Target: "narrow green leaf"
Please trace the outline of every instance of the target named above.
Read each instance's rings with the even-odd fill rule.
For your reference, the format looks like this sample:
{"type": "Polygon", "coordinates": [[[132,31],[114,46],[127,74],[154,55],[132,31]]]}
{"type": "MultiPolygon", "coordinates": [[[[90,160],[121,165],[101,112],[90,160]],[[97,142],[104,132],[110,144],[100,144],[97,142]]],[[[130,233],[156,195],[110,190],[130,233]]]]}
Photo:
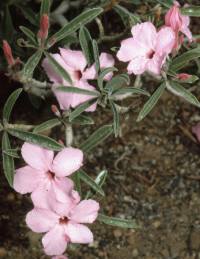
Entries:
{"type": "Polygon", "coordinates": [[[196,97],[189,91],[183,87],[183,86],[176,82],[172,81],[171,81],[167,83],[167,89],[173,93],[174,94],[183,98],[190,103],[198,107],[200,107],[200,103],[196,97]]]}
{"type": "Polygon", "coordinates": [[[116,107],[114,102],[110,100],[111,109],[113,113],[113,124],[115,137],[119,136],[120,130],[120,119],[119,114],[116,107]]]}
{"type": "Polygon", "coordinates": [[[26,27],[25,26],[21,26],[19,27],[20,29],[27,37],[32,44],[37,45],[37,40],[36,42],[35,34],[30,30],[26,27]]]}
{"type": "Polygon", "coordinates": [[[80,172],[78,171],[76,172],[72,175],[72,178],[75,185],[75,189],[79,194],[81,198],[82,195],[82,190],[81,185],[80,172]]]}
{"type": "Polygon", "coordinates": [[[79,171],[79,175],[80,179],[93,189],[93,190],[97,192],[103,196],[105,196],[104,192],[98,184],[84,171],[80,169],[79,171]]]}
{"type": "Polygon", "coordinates": [[[114,9],[120,16],[125,24],[125,26],[127,25],[124,19],[126,18],[124,17],[127,17],[131,25],[135,25],[137,23],[141,22],[139,15],[135,14],[134,14],[130,12],[124,7],[120,5],[116,5],[115,4],[114,9]]]}
{"type": "Polygon", "coordinates": [[[165,89],[166,85],[165,83],[162,83],[156,90],[144,105],[138,116],[137,121],[140,121],[145,118],[154,107],[163,93],[165,89]]]}
{"type": "Polygon", "coordinates": [[[14,167],[14,161],[13,157],[10,156],[3,151],[10,149],[11,149],[9,138],[7,132],[5,132],[3,133],[2,142],[2,151],[3,163],[3,167],[4,173],[9,184],[12,188],[13,183],[14,173],[15,168],[14,167]]]}
{"type": "Polygon", "coordinates": [[[42,56],[42,52],[43,51],[39,50],[35,52],[28,60],[24,66],[23,70],[22,72],[24,77],[27,78],[31,78],[33,75],[33,73],[36,67],[40,61],[40,60],[42,56]]]}
{"type": "Polygon", "coordinates": [[[70,76],[66,70],[52,57],[53,56],[48,53],[46,51],[45,54],[49,62],[52,66],[55,71],[56,72],[68,82],[71,84],[72,84],[72,81],[70,76]]]}
{"type": "Polygon", "coordinates": [[[51,4],[50,0],[42,0],[41,3],[40,13],[40,17],[42,17],[43,14],[45,14],[49,15],[50,8],[50,4],[51,4]]]}
{"type": "Polygon", "coordinates": [[[99,8],[95,8],[87,10],[82,13],[78,16],[76,17],[68,23],[51,37],[49,41],[49,44],[52,45],[57,42],[63,39],[70,34],[71,34],[77,30],[82,26],[90,22],[96,17],[103,12],[103,9],[98,7],[99,8]]]}
{"type": "Polygon", "coordinates": [[[197,47],[197,48],[190,50],[184,53],[173,60],[169,68],[169,70],[176,71],[177,71],[186,66],[190,61],[200,57],[200,47],[197,47]]]}
{"type": "Polygon", "coordinates": [[[20,94],[21,94],[23,90],[24,89],[20,88],[16,90],[9,96],[9,97],[6,102],[3,109],[3,119],[4,119],[8,121],[9,121],[10,117],[10,115],[14,106],[14,105],[16,102],[20,94]]]}
{"type": "Polygon", "coordinates": [[[83,52],[87,61],[87,64],[90,66],[94,62],[93,53],[92,39],[90,34],[87,28],[83,26],[83,28],[82,26],[79,32],[79,41],[83,52]]]}
{"type": "Polygon", "coordinates": [[[118,90],[118,89],[126,86],[130,83],[130,79],[128,75],[126,74],[122,74],[114,76],[111,80],[107,82],[105,86],[105,90],[107,90],[111,93],[116,90],[118,90]]]}
{"type": "Polygon", "coordinates": [[[61,125],[61,121],[57,118],[53,118],[55,119],[51,119],[42,123],[34,128],[33,132],[36,133],[43,132],[47,130],[51,129],[59,125],[61,125]]]}
{"type": "Polygon", "coordinates": [[[183,15],[195,17],[200,17],[200,6],[189,6],[181,8],[181,12],[183,15]]]}
{"type": "Polygon", "coordinates": [[[73,93],[87,95],[98,97],[100,95],[99,92],[94,90],[95,91],[89,90],[88,90],[76,87],[77,86],[72,87],[68,86],[58,86],[56,89],[56,91],[66,92],[69,93],[73,93]]]}
{"type": "Polygon", "coordinates": [[[71,121],[72,124],[85,125],[90,125],[94,124],[94,120],[88,116],[84,115],[80,114],[82,115],[80,115],[71,121]]]}
{"type": "Polygon", "coordinates": [[[23,6],[19,4],[16,4],[16,5],[20,10],[26,19],[32,24],[37,27],[38,27],[39,22],[38,15],[34,12],[33,11],[31,8],[23,6]]]}
{"type": "Polygon", "coordinates": [[[160,0],[156,0],[156,1],[167,8],[170,8],[173,4],[173,0],[164,0],[166,1],[160,0]]]}
{"type": "Polygon", "coordinates": [[[3,154],[4,153],[14,158],[20,158],[20,156],[18,154],[16,149],[6,149],[8,150],[3,150],[3,154]]]}
{"type": "Polygon", "coordinates": [[[87,101],[80,105],[72,112],[71,113],[69,117],[69,120],[70,122],[82,113],[88,108],[92,105],[97,101],[96,97],[95,99],[90,99],[92,100],[87,101]]]}
{"type": "Polygon", "coordinates": [[[113,217],[110,217],[99,213],[98,216],[98,221],[105,223],[105,224],[117,227],[126,228],[136,229],[140,227],[136,224],[135,220],[130,220],[113,217]]]}
{"type": "Polygon", "coordinates": [[[93,39],[92,43],[93,47],[93,51],[95,63],[96,71],[98,75],[99,69],[100,71],[100,67],[99,54],[98,45],[95,39],[94,41],[93,39]]]}
{"type": "Polygon", "coordinates": [[[145,90],[139,88],[133,87],[124,87],[126,88],[117,89],[117,90],[113,92],[113,96],[115,96],[127,94],[131,93],[132,94],[140,94],[148,96],[150,96],[149,92],[148,92],[145,90]]]}
{"type": "Polygon", "coordinates": [[[63,149],[65,147],[53,139],[50,138],[46,136],[33,133],[24,131],[23,130],[15,129],[7,129],[8,133],[13,136],[22,140],[26,142],[38,145],[51,150],[59,151],[63,149]]]}
{"type": "Polygon", "coordinates": [[[113,126],[111,125],[105,125],[95,131],[85,142],[81,144],[80,148],[85,152],[89,152],[90,151],[96,146],[100,143],[102,142],[110,136],[113,132],[113,126]]]}
{"type": "Polygon", "coordinates": [[[118,71],[118,69],[114,67],[108,67],[110,68],[106,68],[102,70],[97,80],[98,81],[98,85],[100,89],[103,89],[103,82],[105,77],[108,73],[118,71]]]}

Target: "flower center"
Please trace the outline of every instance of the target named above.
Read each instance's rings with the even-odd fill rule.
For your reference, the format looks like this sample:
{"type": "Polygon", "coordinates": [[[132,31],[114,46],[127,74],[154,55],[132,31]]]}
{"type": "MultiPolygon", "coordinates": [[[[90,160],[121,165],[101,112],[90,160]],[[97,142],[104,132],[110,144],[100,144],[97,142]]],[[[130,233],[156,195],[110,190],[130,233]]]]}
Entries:
{"type": "Polygon", "coordinates": [[[47,176],[48,174],[48,178],[51,180],[54,179],[55,175],[53,172],[49,171],[48,170],[47,176]]]}
{"type": "Polygon", "coordinates": [[[147,55],[148,58],[151,59],[152,59],[155,53],[154,49],[153,51],[152,49],[147,55]]]}
{"type": "Polygon", "coordinates": [[[82,72],[80,70],[76,70],[78,71],[75,71],[75,76],[77,80],[80,80],[82,76],[82,72]]]}
{"type": "Polygon", "coordinates": [[[62,224],[67,224],[69,220],[67,217],[63,217],[59,219],[59,223],[62,224]]]}

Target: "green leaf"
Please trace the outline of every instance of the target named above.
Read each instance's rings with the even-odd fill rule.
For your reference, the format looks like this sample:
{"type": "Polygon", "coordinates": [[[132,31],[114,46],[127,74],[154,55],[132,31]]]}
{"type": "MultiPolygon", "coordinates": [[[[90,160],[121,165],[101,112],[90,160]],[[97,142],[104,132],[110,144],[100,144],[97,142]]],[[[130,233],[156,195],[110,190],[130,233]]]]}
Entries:
{"type": "Polygon", "coordinates": [[[95,91],[89,90],[88,90],[76,87],[77,86],[72,87],[68,86],[58,86],[56,89],[56,91],[66,92],[69,93],[73,93],[86,95],[98,97],[100,95],[99,92],[94,90],[95,91]]]}
{"type": "Polygon", "coordinates": [[[189,63],[192,60],[196,59],[200,57],[200,49],[198,46],[197,48],[190,50],[184,53],[173,60],[169,68],[169,70],[176,71],[177,71],[186,66],[188,62],[189,63]]]}
{"type": "Polygon", "coordinates": [[[87,10],[82,13],[78,16],[76,17],[68,23],[51,37],[49,41],[49,44],[52,45],[57,42],[63,39],[67,36],[71,34],[77,30],[82,26],[90,22],[100,14],[103,12],[103,9],[98,7],[99,8],[95,8],[87,10]]]}
{"type": "Polygon", "coordinates": [[[55,71],[56,72],[68,82],[71,84],[72,84],[72,81],[70,76],[66,70],[48,53],[46,51],[45,54],[49,62],[52,66],[55,71]]]}
{"type": "Polygon", "coordinates": [[[23,130],[15,129],[10,129],[8,128],[7,130],[9,134],[26,142],[41,146],[48,149],[58,151],[62,150],[65,147],[53,139],[50,138],[46,136],[33,133],[24,131],[23,130]]]}
{"type": "Polygon", "coordinates": [[[4,15],[2,23],[2,27],[3,31],[2,30],[3,38],[9,41],[10,42],[12,41],[14,34],[14,28],[12,19],[8,5],[7,6],[6,4],[5,9],[3,12],[4,15]]]}
{"type": "Polygon", "coordinates": [[[43,14],[45,14],[49,15],[50,8],[50,4],[51,4],[50,0],[42,0],[41,5],[40,12],[40,16],[41,18],[43,14]]]}
{"type": "Polygon", "coordinates": [[[88,108],[92,105],[97,101],[96,97],[95,99],[92,99],[83,103],[84,104],[80,104],[74,111],[70,113],[69,118],[69,120],[70,122],[82,113],[88,108]]]}
{"type": "Polygon", "coordinates": [[[20,158],[20,156],[18,154],[16,149],[6,149],[8,150],[3,150],[3,154],[4,153],[14,158],[20,158]]]}
{"type": "Polygon", "coordinates": [[[114,129],[115,137],[119,136],[120,130],[120,119],[119,114],[116,107],[114,102],[110,100],[111,109],[113,113],[114,118],[113,125],[114,129]]]}
{"type": "Polygon", "coordinates": [[[13,157],[10,156],[3,151],[10,149],[11,149],[9,138],[7,132],[5,132],[3,133],[2,142],[2,151],[3,163],[3,167],[4,173],[9,184],[12,188],[13,183],[14,173],[15,170],[14,165],[14,161],[13,157]]]}
{"type": "Polygon", "coordinates": [[[133,87],[126,87],[124,88],[118,89],[114,91],[112,96],[116,96],[121,95],[128,94],[132,93],[130,94],[140,94],[148,96],[150,96],[149,92],[148,92],[145,90],[139,88],[133,87]]]}
{"type": "Polygon", "coordinates": [[[98,216],[98,221],[105,223],[105,224],[117,227],[126,228],[136,229],[140,227],[136,224],[135,220],[130,220],[113,217],[110,217],[99,213],[98,216]]]}
{"type": "Polygon", "coordinates": [[[33,132],[36,133],[43,132],[47,130],[51,129],[59,125],[61,125],[61,121],[59,119],[55,118],[56,119],[51,119],[47,121],[42,123],[34,128],[33,132]]]}
{"type": "Polygon", "coordinates": [[[195,17],[200,17],[200,6],[187,6],[189,7],[185,7],[181,8],[181,12],[183,15],[195,17]]]}
{"type": "Polygon", "coordinates": [[[166,1],[160,0],[156,0],[156,1],[167,8],[170,8],[173,4],[173,0],[164,0],[166,1]]]}
{"type": "Polygon", "coordinates": [[[94,120],[88,116],[84,115],[80,114],[82,115],[80,115],[71,121],[72,124],[85,125],[90,125],[94,124],[94,120]]]}
{"type": "Polygon", "coordinates": [[[3,109],[3,119],[4,119],[8,121],[9,121],[10,117],[10,115],[14,106],[14,105],[16,102],[20,94],[21,94],[23,90],[24,89],[20,88],[16,90],[9,96],[9,97],[6,102],[3,109]]]}
{"type": "Polygon", "coordinates": [[[38,20],[38,15],[34,12],[33,12],[31,8],[23,6],[19,4],[16,4],[16,5],[20,10],[26,19],[32,24],[37,27],[38,27],[39,19],[38,20]]]}
{"type": "Polygon", "coordinates": [[[27,78],[32,78],[33,74],[34,71],[36,67],[40,61],[40,60],[42,56],[42,52],[43,51],[39,50],[35,52],[28,60],[24,66],[23,70],[22,72],[24,77],[27,78]]]}
{"type": "Polygon", "coordinates": [[[26,27],[22,26],[19,27],[20,29],[27,37],[32,44],[37,45],[37,42],[35,38],[35,34],[30,30],[26,27]]]}
{"type": "Polygon", "coordinates": [[[111,72],[118,71],[118,69],[114,67],[108,67],[110,68],[106,68],[102,70],[97,80],[98,81],[98,85],[100,89],[103,89],[103,82],[106,75],[111,72]]]}
{"type": "Polygon", "coordinates": [[[134,14],[130,12],[124,7],[123,7],[120,5],[116,5],[115,4],[114,9],[120,16],[125,25],[126,26],[127,26],[126,21],[125,17],[126,18],[128,18],[131,25],[134,25],[141,22],[140,17],[136,14],[134,14]]]}
{"type": "Polygon", "coordinates": [[[100,69],[100,67],[99,54],[98,45],[95,39],[94,41],[93,39],[92,43],[93,47],[93,51],[95,63],[95,64],[96,71],[97,75],[100,69]]]}
{"type": "Polygon", "coordinates": [[[79,175],[80,179],[93,189],[93,190],[97,192],[103,196],[105,196],[104,192],[98,184],[84,171],[80,169],[78,172],[79,172],[79,175]]]}
{"type": "Polygon", "coordinates": [[[140,121],[145,118],[154,107],[163,93],[165,89],[166,85],[165,83],[162,83],[156,90],[144,105],[138,116],[137,121],[140,121]]]}
{"type": "Polygon", "coordinates": [[[172,81],[168,82],[167,83],[167,89],[174,94],[183,98],[190,103],[198,107],[200,107],[200,103],[196,97],[189,91],[186,89],[181,85],[176,82],[172,81]]]}
{"type": "Polygon", "coordinates": [[[79,40],[82,50],[87,61],[87,64],[90,66],[94,61],[93,54],[93,50],[92,39],[90,34],[87,28],[83,26],[83,28],[82,26],[79,32],[79,40]]]}
{"type": "Polygon", "coordinates": [[[114,76],[111,80],[107,82],[105,86],[105,90],[109,90],[110,94],[111,93],[116,90],[123,87],[128,85],[130,83],[130,79],[128,75],[126,74],[122,74],[114,76]]]}
{"type": "Polygon", "coordinates": [[[72,177],[73,181],[75,185],[75,189],[79,194],[81,197],[82,195],[81,183],[80,178],[80,172],[78,171],[76,172],[72,175],[72,177]]]}
{"type": "Polygon", "coordinates": [[[101,143],[110,136],[113,132],[113,126],[111,125],[105,125],[95,131],[85,142],[81,144],[80,148],[85,152],[89,152],[90,151],[96,146],[100,143],[101,143]]]}

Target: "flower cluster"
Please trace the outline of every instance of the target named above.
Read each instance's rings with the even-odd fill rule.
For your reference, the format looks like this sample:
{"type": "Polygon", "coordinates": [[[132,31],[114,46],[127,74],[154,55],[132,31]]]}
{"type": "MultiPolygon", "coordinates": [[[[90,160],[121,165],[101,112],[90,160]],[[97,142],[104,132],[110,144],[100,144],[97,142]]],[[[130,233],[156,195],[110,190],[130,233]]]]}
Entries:
{"type": "Polygon", "coordinates": [[[26,216],[26,222],[32,231],[39,233],[46,233],[42,239],[44,250],[47,255],[61,255],[65,250],[69,242],[76,243],[89,243],[93,242],[93,235],[87,226],[83,225],[85,223],[93,223],[97,217],[99,208],[99,204],[95,201],[90,199],[81,201],[80,197],[77,191],[75,191],[73,181],[67,177],[76,171],[82,166],[83,160],[83,154],[81,150],[71,147],[65,148],[54,157],[54,152],[32,144],[24,143],[21,150],[22,156],[27,164],[27,165],[21,168],[17,169],[14,179],[14,189],[21,194],[31,193],[31,197],[34,207],[26,216]]]}

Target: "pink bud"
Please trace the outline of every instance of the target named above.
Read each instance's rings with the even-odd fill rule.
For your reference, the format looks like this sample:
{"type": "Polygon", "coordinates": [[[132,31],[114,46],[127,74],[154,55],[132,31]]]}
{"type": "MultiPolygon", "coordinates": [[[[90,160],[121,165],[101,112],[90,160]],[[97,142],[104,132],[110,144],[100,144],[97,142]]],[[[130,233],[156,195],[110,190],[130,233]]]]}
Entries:
{"type": "Polygon", "coordinates": [[[192,75],[185,73],[179,73],[181,74],[177,74],[177,78],[184,81],[184,80],[188,80],[192,75]]]}
{"type": "Polygon", "coordinates": [[[12,66],[15,64],[15,61],[13,57],[11,48],[7,41],[5,40],[3,40],[3,51],[8,64],[12,66]]]}
{"type": "Polygon", "coordinates": [[[51,109],[52,111],[56,116],[60,117],[60,115],[61,115],[59,110],[57,106],[55,105],[51,105],[51,109]]]}
{"type": "Polygon", "coordinates": [[[40,21],[40,29],[38,33],[38,38],[42,39],[40,40],[44,40],[46,39],[48,35],[49,25],[49,18],[47,14],[43,14],[40,21]]]}
{"type": "Polygon", "coordinates": [[[182,26],[182,19],[180,11],[180,6],[178,2],[176,1],[175,0],[174,4],[169,10],[166,14],[165,17],[165,25],[170,27],[176,32],[180,31],[182,26]]]}

